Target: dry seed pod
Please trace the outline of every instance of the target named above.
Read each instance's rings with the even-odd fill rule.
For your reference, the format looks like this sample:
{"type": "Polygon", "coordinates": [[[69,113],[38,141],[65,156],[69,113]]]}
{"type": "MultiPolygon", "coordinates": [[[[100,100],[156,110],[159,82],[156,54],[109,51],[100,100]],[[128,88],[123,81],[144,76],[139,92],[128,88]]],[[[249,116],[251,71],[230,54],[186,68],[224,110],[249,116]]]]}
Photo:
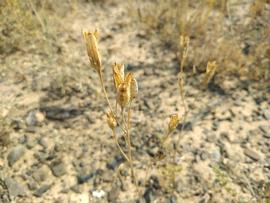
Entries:
{"type": "Polygon", "coordinates": [[[170,133],[171,132],[176,128],[180,121],[180,119],[178,115],[179,114],[174,114],[170,116],[170,120],[168,125],[168,129],[170,133]]]}
{"type": "Polygon", "coordinates": [[[137,97],[138,93],[138,84],[134,76],[132,75],[133,76],[130,82],[130,89],[131,99],[133,99],[137,97]]]}
{"type": "Polygon", "coordinates": [[[115,129],[116,125],[117,127],[117,122],[112,112],[109,112],[105,115],[107,115],[107,122],[109,126],[112,130],[115,129]]]}
{"type": "Polygon", "coordinates": [[[181,35],[180,38],[180,46],[185,49],[189,46],[189,44],[190,38],[187,36],[181,35]]]}
{"type": "Polygon", "coordinates": [[[122,109],[129,103],[130,99],[130,90],[129,85],[124,82],[120,84],[117,90],[117,101],[121,107],[122,109]]]}
{"type": "Polygon", "coordinates": [[[94,33],[86,31],[83,31],[83,33],[84,39],[86,44],[87,52],[91,65],[96,71],[100,72],[101,70],[101,58],[100,54],[98,50],[97,38],[98,34],[96,30],[94,33]]]}
{"type": "Polygon", "coordinates": [[[124,64],[115,64],[118,69],[120,75],[123,81],[124,79],[125,76],[124,75],[124,68],[125,68],[124,64]]]}
{"type": "Polygon", "coordinates": [[[204,80],[204,85],[207,85],[209,82],[213,77],[217,67],[216,61],[212,61],[211,63],[210,60],[207,64],[206,73],[204,80]]]}
{"type": "Polygon", "coordinates": [[[128,73],[125,78],[125,83],[128,85],[130,93],[130,98],[131,100],[137,97],[138,93],[138,85],[133,73],[128,73]]]}
{"type": "Polygon", "coordinates": [[[116,63],[112,66],[113,72],[113,78],[114,84],[116,89],[118,89],[119,85],[124,82],[124,65],[122,64],[116,64],[116,63]]]}

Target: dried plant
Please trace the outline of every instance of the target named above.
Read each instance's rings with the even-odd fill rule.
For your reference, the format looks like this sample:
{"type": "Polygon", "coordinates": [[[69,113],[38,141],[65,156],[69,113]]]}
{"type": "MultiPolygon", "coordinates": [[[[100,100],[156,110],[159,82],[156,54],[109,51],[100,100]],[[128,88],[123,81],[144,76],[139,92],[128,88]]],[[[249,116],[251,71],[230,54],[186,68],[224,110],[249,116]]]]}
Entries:
{"type": "MultiPolygon", "coordinates": [[[[188,36],[194,41],[190,46],[189,60],[184,60],[188,67],[198,68],[201,73],[207,62],[215,60],[219,64],[221,76],[228,76],[237,75],[244,79],[263,81],[268,84],[270,76],[269,68],[270,61],[268,56],[270,44],[269,33],[269,23],[270,13],[268,0],[256,0],[247,2],[240,15],[237,8],[243,3],[230,0],[208,0],[204,1],[186,0],[163,0],[159,1],[147,1],[149,2],[132,1],[129,12],[132,16],[147,33],[148,35],[155,35],[165,46],[181,56],[181,47],[184,47],[179,43],[175,43],[178,39],[179,35],[188,36]],[[240,22],[236,21],[236,17],[242,20],[240,22]]],[[[220,77],[221,81],[225,77],[220,77]]]]}
{"type": "Polygon", "coordinates": [[[115,99],[115,108],[114,110],[109,99],[107,91],[105,88],[103,75],[102,71],[102,67],[101,58],[98,48],[98,40],[97,42],[98,35],[97,31],[93,32],[83,31],[83,36],[85,41],[87,52],[90,62],[91,67],[98,73],[100,81],[101,86],[106,100],[110,110],[107,114],[107,122],[112,131],[113,137],[116,145],[123,156],[129,164],[133,181],[136,182],[133,165],[133,161],[131,141],[131,126],[130,122],[132,102],[138,95],[138,85],[133,73],[127,73],[125,76],[124,69],[124,65],[115,63],[112,67],[112,75],[116,94],[115,99]],[[119,137],[116,133],[116,129],[118,126],[121,128],[124,138],[125,142],[128,152],[126,153],[124,148],[120,145],[118,141],[119,137]],[[117,108],[118,104],[121,108],[120,116],[118,113],[117,108]]]}
{"type": "MultiPolygon", "coordinates": [[[[112,134],[115,144],[124,158],[125,158],[129,165],[131,175],[133,182],[137,185],[136,177],[134,168],[134,164],[131,141],[131,120],[132,101],[138,97],[138,85],[136,80],[134,74],[130,72],[125,75],[125,66],[122,64],[114,63],[112,66],[112,77],[115,90],[115,108],[113,108],[108,97],[107,91],[105,88],[103,74],[103,70],[100,53],[98,48],[97,31],[93,32],[83,31],[83,36],[85,40],[86,47],[91,67],[98,73],[101,86],[110,111],[106,113],[107,123],[112,132],[112,134]],[[120,145],[119,140],[120,136],[124,136],[125,146],[120,145]],[[116,127],[121,129],[121,135],[117,135],[116,127]],[[116,110],[120,105],[120,111],[116,110]]],[[[185,81],[184,68],[187,57],[188,59],[190,38],[182,35],[180,38],[180,61],[178,79],[178,83],[180,94],[180,96],[184,110],[183,115],[179,116],[179,114],[172,114],[170,117],[165,134],[162,138],[161,136],[159,153],[150,161],[146,177],[153,166],[157,166],[162,159],[172,156],[172,160],[168,162],[163,166],[161,166],[161,170],[162,174],[167,176],[166,180],[170,180],[170,182],[175,183],[176,174],[181,168],[176,161],[176,150],[171,151],[168,147],[168,140],[171,140],[170,136],[179,124],[182,123],[182,128],[176,142],[177,147],[182,137],[182,133],[188,114],[189,110],[185,100],[184,79],[185,81]]],[[[214,61],[207,64],[205,78],[203,82],[206,86],[214,76],[217,66],[216,62],[214,61]]]]}

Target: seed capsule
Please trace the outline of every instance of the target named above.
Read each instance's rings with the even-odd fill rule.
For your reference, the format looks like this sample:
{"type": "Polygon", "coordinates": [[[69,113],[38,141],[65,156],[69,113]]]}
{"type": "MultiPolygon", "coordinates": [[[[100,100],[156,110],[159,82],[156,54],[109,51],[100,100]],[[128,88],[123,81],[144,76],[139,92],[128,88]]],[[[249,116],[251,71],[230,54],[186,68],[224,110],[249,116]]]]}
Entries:
{"type": "Polygon", "coordinates": [[[134,76],[131,81],[130,87],[131,99],[133,99],[137,97],[138,95],[138,84],[134,76]]]}
{"type": "Polygon", "coordinates": [[[109,112],[105,115],[107,115],[107,122],[109,126],[112,130],[115,129],[116,125],[117,127],[117,122],[112,112],[109,112]]]}
{"type": "Polygon", "coordinates": [[[171,132],[176,128],[180,121],[180,119],[178,115],[179,114],[174,114],[170,116],[170,120],[168,126],[168,131],[171,132]]]}
{"type": "Polygon", "coordinates": [[[204,85],[207,85],[213,77],[215,73],[217,66],[216,61],[212,61],[211,63],[210,60],[207,64],[206,72],[204,80],[204,85]]]}
{"type": "Polygon", "coordinates": [[[123,82],[124,82],[124,65],[122,64],[116,64],[116,63],[112,66],[113,72],[113,78],[114,84],[116,89],[118,89],[119,85],[123,82]]]}
{"type": "Polygon", "coordinates": [[[86,31],[83,31],[83,33],[84,39],[86,44],[87,52],[90,62],[91,66],[97,71],[100,72],[101,70],[101,57],[98,49],[97,38],[98,33],[96,30],[94,33],[86,31]]]}
{"type": "Polygon", "coordinates": [[[127,84],[124,82],[120,84],[117,90],[117,101],[121,107],[122,109],[129,103],[130,99],[130,90],[128,84],[127,84]]]}

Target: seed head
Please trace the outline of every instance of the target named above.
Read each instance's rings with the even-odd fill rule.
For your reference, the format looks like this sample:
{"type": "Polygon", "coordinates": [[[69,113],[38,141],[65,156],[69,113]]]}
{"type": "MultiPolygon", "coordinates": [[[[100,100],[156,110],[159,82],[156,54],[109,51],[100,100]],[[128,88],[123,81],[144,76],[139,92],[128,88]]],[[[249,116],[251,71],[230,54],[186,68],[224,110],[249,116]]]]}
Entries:
{"type": "Polygon", "coordinates": [[[138,85],[133,73],[128,73],[125,78],[125,82],[127,85],[129,89],[130,93],[130,98],[131,100],[137,97],[138,93],[138,85]]]}
{"type": "Polygon", "coordinates": [[[107,116],[107,122],[109,126],[112,130],[115,129],[116,125],[117,127],[117,122],[112,112],[111,111],[106,114],[107,116]]]}
{"type": "Polygon", "coordinates": [[[101,70],[101,57],[98,49],[98,45],[97,40],[98,33],[97,31],[93,32],[83,31],[83,33],[84,39],[86,44],[87,52],[90,62],[91,66],[98,72],[102,71],[101,70]]]}
{"type": "Polygon", "coordinates": [[[213,77],[215,73],[217,66],[216,61],[209,61],[207,64],[206,72],[204,80],[204,85],[207,85],[213,77]]]}
{"type": "Polygon", "coordinates": [[[130,89],[128,84],[125,83],[127,82],[124,82],[120,84],[117,90],[117,101],[121,107],[123,109],[130,101],[130,89]]]}
{"type": "Polygon", "coordinates": [[[130,89],[131,99],[133,99],[137,97],[138,95],[138,84],[136,79],[134,78],[136,77],[132,77],[130,84],[130,89]]]}
{"type": "Polygon", "coordinates": [[[179,114],[174,114],[170,116],[170,120],[168,126],[168,131],[171,132],[176,128],[180,121],[180,119],[178,115],[179,114]]]}
{"type": "Polygon", "coordinates": [[[115,63],[112,67],[113,71],[113,79],[116,90],[117,90],[120,84],[124,82],[124,66],[123,64],[119,64],[115,63]]]}
{"type": "Polygon", "coordinates": [[[190,40],[188,36],[181,35],[180,38],[180,46],[182,47],[186,47],[190,44],[189,43],[190,40]]]}

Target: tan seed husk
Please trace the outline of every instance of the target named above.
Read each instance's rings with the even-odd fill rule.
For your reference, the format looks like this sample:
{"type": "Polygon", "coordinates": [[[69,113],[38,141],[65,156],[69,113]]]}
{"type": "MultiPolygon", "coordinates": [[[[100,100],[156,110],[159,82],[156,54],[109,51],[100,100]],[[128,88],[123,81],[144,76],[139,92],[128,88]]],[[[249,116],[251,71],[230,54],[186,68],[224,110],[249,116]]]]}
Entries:
{"type": "Polygon", "coordinates": [[[124,82],[120,84],[117,90],[117,101],[121,107],[122,109],[129,103],[130,99],[130,92],[129,85],[124,82]]]}
{"type": "Polygon", "coordinates": [[[83,33],[84,39],[86,44],[87,52],[90,62],[91,66],[98,72],[102,71],[101,70],[101,57],[98,48],[97,38],[98,34],[96,30],[93,34],[93,32],[83,31],[83,33]]]}
{"type": "Polygon", "coordinates": [[[178,115],[179,114],[174,114],[170,116],[170,120],[168,126],[168,131],[171,132],[176,128],[180,121],[180,119],[178,115]]]}
{"type": "Polygon", "coordinates": [[[217,66],[216,61],[209,61],[207,64],[206,72],[205,77],[203,83],[204,85],[208,85],[208,84],[213,77],[215,73],[217,66]]]}
{"type": "Polygon", "coordinates": [[[112,130],[115,129],[116,125],[117,127],[117,122],[112,112],[109,112],[105,115],[107,115],[107,121],[108,125],[112,130]]]}
{"type": "Polygon", "coordinates": [[[112,67],[113,71],[113,77],[114,85],[116,89],[117,90],[120,84],[124,82],[124,66],[123,64],[119,64],[115,63],[112,67]]]}

